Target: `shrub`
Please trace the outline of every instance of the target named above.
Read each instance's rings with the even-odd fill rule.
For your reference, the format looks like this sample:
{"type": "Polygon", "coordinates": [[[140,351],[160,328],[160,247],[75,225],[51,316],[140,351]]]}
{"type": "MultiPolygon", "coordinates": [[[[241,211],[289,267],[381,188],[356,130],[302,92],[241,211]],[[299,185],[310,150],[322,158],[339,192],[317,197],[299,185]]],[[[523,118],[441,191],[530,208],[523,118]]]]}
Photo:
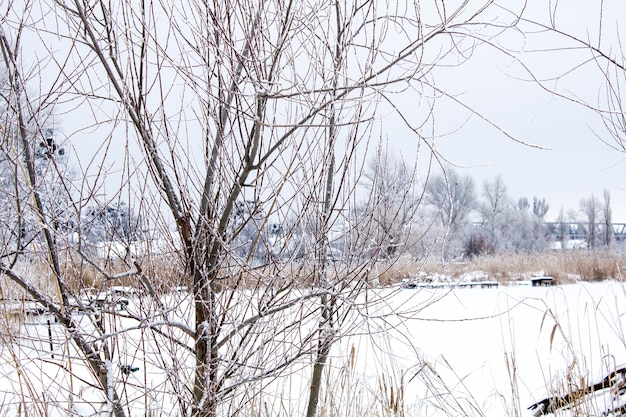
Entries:
{"type": "Polygon", "coordinates": [[[484,235],[480,234],[472,234],[467,241],[464,246],[464,253],[465,257],[470,258],[474,258],[480,256],[493,254],[495,251],[495,247],[484,235]]]}

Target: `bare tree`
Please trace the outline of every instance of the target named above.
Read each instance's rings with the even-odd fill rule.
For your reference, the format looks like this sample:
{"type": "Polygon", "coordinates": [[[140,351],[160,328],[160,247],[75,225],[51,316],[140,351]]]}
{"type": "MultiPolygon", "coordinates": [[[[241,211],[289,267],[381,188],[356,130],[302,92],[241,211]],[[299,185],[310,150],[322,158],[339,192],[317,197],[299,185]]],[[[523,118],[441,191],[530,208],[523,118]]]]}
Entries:
{"type": "Polygon", "coordinates": [[[603,227],[603,245],[608,248],[610,248],[612,244],[613,240],[613,233],[612,216],[611,201],[610,190],[605,189],[603,193],[603,204],[602,211],[603,219],[602,217],[603,227]]]}
{"type": "Polygon", "coordinates": [[[4,155],[15,167],[24,167],[23,177],[16,172],[14,179],[14,199],[18,221],[12,226],[17,229],[13,234],[18,240],[17,250],[7,253],[6,248],[2,252],[2,261],[0,269],[10,280],[21,287],[36,302],[55,316],[68,332],[68,336],[84,359],[96,381],[108,394],[113,413],[118,417],[124,416],[125,412],[121,406],[119,392],[111,387],[107,363],[111,359],[107,350],[101,356],[89,341],[89,337],[80,330],[80,325],[71,313],[68,283],[61,264],[61,251],[57,237],[59,232],[57,210],[50,210],[50,203],[46,204],[46,184],[43,180],[45,174],[41,165],[37,163],[37,149],[43,142],[45,149],[41,152],[52,162],[52,168],[59,174],[59,165],[54,163],[50,140],[38,117],[41,111],[28,96],[23,76],[18,65],[18,58],[4,33],[0,33],[0,45],[7,74],[7,84],[4,96],[6,107],[3,127],[5,132],[4,155]],[[28,218],[30,212],[37,220],[38,230],[42,235],[54,289],[59,299],[55,300],[28,277],[23,276],[14,269],[24,250],[24,245],[20,242],[22,238],[23,221],[28,218]],[[14,127],[13,134],[9,133],[8,126],[14,127]],[[25,193],[29,196],[25,199],[21,193],[25,193]],[[32,203],[27,202],[32,198],[32,203]]]}
{"type": "Polygon", "coordinates": [[[567,248],[567,243],[569,239],[569,231],[566,217],[563,206],[559,209],[559,214],[556,220],[557,225],[557,229],[556,231],[557,235],[557,239],[561,245],[561,249],[567,248]]]}
{"type": "Polygon", "coordinates": [[[442,225],[450,228],[451,232],[456,232],[464,225],[476,204],[476,199],[474,182],[472,177],[468,175],[462,177],[453,169],[447,169],[444,175],[436,176],[429,180],[426,189],[426,199],[428,203],[437,208],[442,225]]]}
{"type": "Polygon", "coordinates": [[[0,79],[0,112],[2,116],[0,123],[0,180],[2,187],[0,191],[0,206],[3,213],[2,247],[12,253],[5,256],[12,256],[22,248],[42,238],[36,225],[38,216],[29,208],[29,180],[23,163],[27,153],[31,156],[33,173],[40,179],[35,186],[40,196],[43,211],[48,215],[54,228],[70,231],[78,219],[63,197],[63,181],[70,177],[66,149],[58,143],[55,130],[52,126],[52,116],[48,109],[28,107],[16,89],[15,75],[5,61],[0,66],[4,70],[0,79]]]}
{"type": "Polygon", "coordinates": [[[549,209],[549,205],[545,198],[540,199],[536,197],[533,197],[533,206],[532,210],[533,214],[533,223],[532,227],[533,233],[533,240],[535,243],[533,249],[545,249],[548,242],[548,232],[545,223],[545,219],[549,209]]]}
{"type": "Polygon", "coordinates": [[[421,196],[416,189],[417,183],[415,169],[407,165],[406,161],[390,154],[385,150],[379,150],[376,156],[370,160],[363,174],[362,184],[366,191],[367,196],[363,205],[357,208],[357,213],[355,221],[359,225],[358,234],[364,238],[362,242],[367,248],[365,256],[389,260],[393,260],[401,253],[405,252],[411,233],[411,227],[417,220],[416,216],[421,203],[421,196]]]}
{"type": "MultiPolygon", "coordinates": [[[[105,263],[82,250],[85,235],[79,231],[78,260],[97,269],[107,284],[133,280],[153,296],[156,308],[125,315],[157,340],[163,335],[177,363],[188,363],[191,354],[196,364],[166,375],[166,384],[180,396],[180,414],[215,416],[220,406],[232,408],[234,397],[246,402],[246,386],[280,375],[296,362],[314,353],[313,371],[308,415],[316,415],[321,375],[332,342],[350,329],[342,326],[353,303],[340,303],[361,291],[358,282],[373,259],[355,255],[356,263],[331,265],[328,256],[332,228],[341,222],[360,174],[353,162],[360,143],[367,139],[373,107],[364,105],[381,99],[378,89],[401,78],[409,81],[420,64],[413,55],[431,38],[447,29],[440,25],[426,38],[408,40],[407,48],[390,62],[380,45],[385,28],[378,28],[375,2],[366,2],[358,7],[338,4],[311,9],[281,2],[263,2],[256,4],[189,3],[190,9],[143,3],[137,8],[129,2],[114,6],[101,2],[89,5],[79,1],[50,3],[56,33],[69,42],[64,60],[57,54],[48,69],[59,71],[44,100],[75,96],[96,107],[113,109],[115,118],[106,148],[118,134],[126,134],[126,150],[135,135],[144,158],[134,162],[127,152],[121,187],[110,200],[127,191],[140,201],[141,215],[164,233],[163,223],[172,218],[177,229],[170,243],[181,283],[191,288],[193,324],[177,324],[166,317],[171,308],[162,304],[153,275],[155,255],[128,257],[121,265],[122,271],[111,272],[105,263]],[[312,233],[313,250],[297,261],[304,278],[293,272],[295,259],[255,267],[250,261],[263,241],[263,231],[271,216],[282,216],[297,211],[300,225],[312,233]],[[370,51],[349,62],[366,38],[374,42],[370,51]],[[148,179],[156,188],[136,184],[133,173],[144,169],[138,180],[148,179]],[[346,68],[354,63],[366,65],[350,76],[346,68]],[[255,201],[249,212],[239,210],[241,201],[255,201]],[[318,326],[305,332],[306,323],[317,317],[318,326]],[[242,303],[243,290],[257,295],[242,303]],[[169,22],[164,30],[155,19],[169,22]],[[412,63],[407,71],[397,64],[412,63]],[[187,380],[194,381],[190,389],[184,389],[187,380]],[[293,288],[304,293],[294,298],[293,288]],[[309,306],[319,299],[320,308],[309,306]],[[171,332],[182,332],[174,340],[171,332]]],[[[124,386],[115,369],[118,335],[108,335],[117,318],[111,316],[111,328],[99,321],[94,334],[81,332],[75,324],[70,299],[80,299],[81,294],[66,285],[55,236],[41,204],[36,204],[58,282],[58,300],[7,267],[2,271],[61,320],[86,360],[109,407],[118,417],[126,414],[130,399],[119,393],[124,386]],[[98,351],[89,341],[98,340],[98,351]]],[[[12,88],[19,97],[23,89],[16,49],[2,30],[4,59],[16,76],[12,88]]],[[[97,182],[75,199],[66,191],[77,212],[96,197],[97,182]]],[[[18,41],[22,34],[16,31],[11,39],[18,41]]],[[[39,180],[33,168],[31,184],[39,180]]],[[[32,9],[19,18],[29,19],[32,9]]]]}
{"type": "Polygon", "coordinates": [[[545,198],[541,199],[537,198],[538,197],[533,197],[533,213],[538,220],[544,221],[548,211],[549,211],[549,205],[546,201],[545,198]]]}
{"type": "Polygon", "coordinates": [[[597,219],[600,212],[599,204],[597,198],[593,194],[588,198],[582,199],[580,202],[580,209],[586,219],[587,227],[587,244],[589,249],[595,248],[597,243],[597,219]]]}
{"type": "Polygon", "coordinates": [[[482,226],[486,233],[488,239],[494,247],[496,251],[503,249],[510,234],[514,219],[513,205],[501,176],[497,176],[493,181],[484,181],[482,196],[483,201],[480,207],[480,212],[482,220],[482,226]]]}
{"type": "Polygon", "coordinates": [[[532,249],[534,244],[533,231],[534,216],[530,210],[530,203],[526,197],[522,197],[518,201],[515,207],[515,219],[512,233],[506,238],[510,240],[510,244],[515,251],[526,250],[532,249]]]}
{"type": "Polygon", "coordinates": [[[446,240],[448,247],[444,252],[448,252],[453,255],[457,254],[460,247],[460,243],[465,237],[462,232],[468,225],[470,215],[477,207],[476,194],[474,180],[470,175],[460,176],[456,170],[450,168],[444,170],[444,174],[430,178],[426,186],[425,195],[425,200],[430,206],[434,208],[436,214],[442,227],[446,228],[447,232],[446,240]]]}
{"type": "MultiPolygon", "coordinates": [[[[371,226],[387,222],[378,213],[396,219],[374,246],[353,245],[349,256],[336,263],[329,254],[337,238],[363,231],[352,222],[358,185],[363,175],[363,157],[383,115],[393,113],[393,125],[430,150],[430,157],[440,162],[433,141],[432,110],[436,99],[444,96],[468,112],[490,121],[437,84],[434,72],[442,64],[460,65],[479,45],[495,46],[494,38],[508,29],[516,29],[523,8],[495,20],[502,8],[490,0],[452,5],[437,2],[424,6],[407,1],[392,5],[375,1],[303,3],[277,0],[189,1],[182,2],[46,0],[3,9],[0,44],[9,82],[9,103],[20,148],[9,157],[13,168],[24,166],[26,198],[15,198],[16,226],[28,211],[34,215],[45,249],[3,251],[2,274],[61,323],[63,365],[58,368],[95,391],[90,403],[102,402],[111,415],[147,414],[173,403],[172,414],[197,417],[242,413],[272,381],[287,381],[294,368],[309,370],[307,416],[319,414],[320,383],[333,343],[354,330],[360,316],[367,318],[372,304],[361,302],[375,258],[365,254],[384,254],[389,262],[398,256],[398,224],[409,225],[417,212],[413,187],[399,182],[415,170],[400,166],[384,173],[381,163],[370,176],[376,184],[390,184],[386,176],[396,177],[394,200],[386,207],[385,193],[374,192],[366,220],[371,226]],[[29,122],[53,103],[78,124],[65,134],[76,140],[87,131],[101,143],[95,155],[80,161],[81,178],[75,183],[64,181],[59,191],[74,214],[99,201],[127,201],[136,208],[149,233],[142,245],[114,264],[83,251],[85,236],[80,228],[73,246],[61,246],[63,233],[54,226],[56,216],[46,212],[32,146],[44,136],[41,124],[29,131],[29,122]],[[143,295],[127,306],[114,299],[116,284],[127,284],[143,295]],[[408,91],[422,96],[424,106],[401,106],[394,98],[408,91]],[[134,361],[140,362],[155,378],[128,382],[134,361]],[[25,266],[35,257],[48,279],[37,282],[25,266]],[[33,63],[20,55],[25,38],[38,50],[33,63]],[[282,224],[281,239],[271,242],[265,232],[270,223],[282,224]],[[272,255],[263,262],[252,262],[260,248],[272,244],[272,255]],[[107,298],[90,297],[87,270],[96,277],[89,283],[107,298]],[[36,98],[25,92],[29,78],[39,87],[36,98]],[[307,244],[305,251],[292,247],[307,244]]],[[[490,195],[490,216],[501,214],[502,190],[499,183],[490,195]]],[[[68,401],[67,410],[80,393],[56,384],[68,401]]],[[[451,224],[452,205],[445,223],[451,224]]]]}
{"type": "Polygon", "coordinates": [[[540,199],[533,197],[532,208],[529,200],[525,197],[521,197],[518,202],[514,212],[515,219],[509,234],[505,238],[510,241],[510,245],[513,250],[518,251],[522,250],[527,251],[541,251],[547,246],[548,240],[548,232],[545,223],[545,216],[549,208],[545,199],[540,199]]]}

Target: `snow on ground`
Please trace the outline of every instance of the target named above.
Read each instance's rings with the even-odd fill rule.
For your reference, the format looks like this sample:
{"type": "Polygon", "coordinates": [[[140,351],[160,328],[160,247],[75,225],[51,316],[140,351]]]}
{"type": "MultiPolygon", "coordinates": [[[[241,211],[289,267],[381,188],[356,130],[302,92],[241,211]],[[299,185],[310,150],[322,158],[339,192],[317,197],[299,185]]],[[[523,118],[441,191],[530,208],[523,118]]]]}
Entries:
{"type": "MultiPolygon", "coordinates": [[[[361,362],[365,373],[381,374],[393,367],[397,373],[404,373],[404,381],[411,381],[405,387],[404,398],[411,415],[483,415],[488,416],[533,415],[526,407],[549,396],[566,393],[569,381],[574,384],[600,379],[609,371],[626,362],[626,348],[622,318],[626,310],[626,292],[622,284],[617,282],[585,283],[551,287],[507,286],[486,289],[468,288],[407,289],[396,295],[392,308],[399,312],[408,311],[401,317],[388,317],[389,339],[387,352],[392,354],[393,360],[379,361],[380,367],[371,366],[377,361],[371,347],[362,352],[361,362]],[[411,306],[425,306],[417,312],[408,314],[411,306]]],[[[354,339],[343,342],[365,346],[368,342],[354,339]]],[[[608,407],[602,404],[597,404],[598,415],[608,407]]]]}
{"type": "MultiPolygon", "coordinates": [[[[407,415],[431,416],[450,415],[480,416],[533,415],[526,407],[549,396],[565,393],[568,388],[601,378],[609,371],[626,362],[626,342],[623,318],[626,311],[626,291],[622,283],[612,281],[600,283],[583,283],[551,287],[503,286],[496,288],[448,288],[379,289],[371,291],[361,302],[351,330],[355,334],[335,344],[330,364],[334,377],[329,379],[328,386],[339,399],[351,396],[359,400],[343,406],[346,410],[372,402],[398,401],[400,391],[407,415]],[[377,298],[386,302],[374,303],[377,298]],[[352,387],[349,393],[345,385],[352,387]]],[[[32,366],[31,373],[40,370],[41,379],[27,389],[40,389],[65,378],[63,369],[72,366],[74,372],[82,373],[77,365],[59,363],[48,355],[20,359],[6,346],[0,346],[0,395],[2,415],[11,415],[7,406],[12,398],[24,395],[20,373],[32,366]]],[[[292,401],[290,412],[303,409],[308,369],[304,368],[304,377],[295,376],[265,389],[276,390],[277,403],[284,409],[286,401],[292,401]]],[[[142,359],[144,368],[126,377],[138,384],[148,382],[164,392],[171,388],[159,382],[158,366],[146,368],[147,364],[158,364],[171,359],[146,358],[164,349],[156,345],[143,352],[136,349],[126,355],[142,359]]],[[[87,415],[95,413],[102,406],[95,403],[99,397],[77,379],[67,380],[66,389],[80,395],[86,403],[73,405],[74,411],[87,415]]],[[[25,329],[35,338],[37,331],[45,351],[48,326],[43,322],[25,329]]],[[[601,414],[609,405],[591,403],[588,414],[601,414]]],[[[162,413],[176,409],[174,398],[158,407],[162,413]]],[[[596,397],[598,401],[613,400],[613,395],[596,397]]],[[[36,352],[23,349],[18,352],[27,356],[36,352]]],[[[56,346],[60,355],[66,347],[56,346]]]]}

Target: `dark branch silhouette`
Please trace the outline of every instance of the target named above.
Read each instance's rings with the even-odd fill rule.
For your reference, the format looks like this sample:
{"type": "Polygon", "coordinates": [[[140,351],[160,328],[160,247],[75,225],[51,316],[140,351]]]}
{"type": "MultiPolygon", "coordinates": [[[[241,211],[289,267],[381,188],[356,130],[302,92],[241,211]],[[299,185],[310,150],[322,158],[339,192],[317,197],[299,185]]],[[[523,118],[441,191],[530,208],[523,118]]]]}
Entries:
{"type": "MultiPolygon", "coordinates": [[[[610,373],[602,380],[594,384],[578,390],[572,391],[562,396],[558,396],[548,397],[528,407],[536,417],[553,413],[560,409],[569,407],[579,402],[587,396],[606,389],[611,389],[616,392],[620,392],[626,388],[626,367],[622,367],[610,373]]],[[[604,414],[608,415],[618,412],[621,416],[626,409],[626,405],[606,411],[604,414]]]]}

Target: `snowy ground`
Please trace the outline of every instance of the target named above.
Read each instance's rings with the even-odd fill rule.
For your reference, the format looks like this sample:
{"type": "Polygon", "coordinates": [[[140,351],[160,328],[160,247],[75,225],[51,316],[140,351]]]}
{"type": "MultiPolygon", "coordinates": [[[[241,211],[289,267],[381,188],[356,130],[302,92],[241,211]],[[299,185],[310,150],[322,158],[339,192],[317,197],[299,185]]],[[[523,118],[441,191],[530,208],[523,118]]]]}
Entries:
{"type": "MultiPolygon", "coordinates": [[[[397,367],[406,373],[405,380],[412,380],[405,391],[405,403],[412,404],[419,415],[533,415],[526,407],[548,396],[566,393],[570,387],[600,379],[609,371],[626,362],[626,347],[622,319],[626,309],[626,294],[622,284],[617,282],[589,283],[550,287],[509,286],[487,289],[467,288],[451,290],[431,289],[404,290],[395,300],[400,306],[420,305],[435,296],[438,301],[430,304],[409,320],[399,320],[389,326],[398,325],[397,332],[406,336],[405,340],[397,336],[391,344],[397,367]],[[434,368],[430,370],[415,362],[416,353],[434,368]],[[425,385],[433,385],[434,390],[426,389],[425,385]]],[[[617,405],[587,405],[596,409],[598,414],[617,405]]]]}
{"type": "MultiPolygon", "coordinates": [[[[374,300],[378,295],[388,303],[362,308],[360,318],[366,318],[354,330],[362,334],[344,339],[335,346],[330,364],[334,377],[329,379],[329,386],[348,416],[370,402],[388,403],[401,400],[407,415],[531,416],[528,406],[545,398],[597,379],[626,362],[626,346],[622,319],[626,310],[626,290],[620,282],[584,283],[552,287],[502,286],[495,288],[447,288],[381,289],[369,295],[374,300]]],[[[32,395],[24,390],[37,390],[63,378],[63,367],[70,367],[69,363],[59,364],[57,359],[25,349],[17,351],[1,345],[0,374],[1,415],[11,415],[16,410],[8,406],[16,397],[32,395]],[[30,385],[24,385],[21,373],[28,371],[42,376],[30,379],[30,385]]],[[[293,401],[288,411],[303,410],[304,384],[296,376],[279,386],[265,388],[277,390],[276,403],[284,410],[286,401],[293,401]]],[[[87,415],[95,413],[97,407],[87,402],[96,397],[77,379],[73,379],[71,389],[88,403],[73,405],[75,411],[87,415]]],[[[145,361],[137,372],[125,377],[138,383],[148,381],[164,392],[168,388],[158,383],[156,368],[150,369],[144,364],[161,360],[145,361]]],[[[47,326],[44,322],[27,329],[35,340],[35,331],[43,341],[38,344],[46,350],[47,326]]],[[[587,415],[600,415],[603,411],[616,405],[585,403],[587,415]]],[[[176,407],[173,401],[159,406],[159,411],[167,414],[176,407]]],[[[601,399],[620,402],[621,398],[608,394],[601,399]]],[[[145,357],[155,353],[135,351],[130,354],[145,357]]],[[[79,366],[74,366],[73,372],[80,374],[79,366]]],[[[60,355],[64,348],[56,346],[60,355]]]]}

